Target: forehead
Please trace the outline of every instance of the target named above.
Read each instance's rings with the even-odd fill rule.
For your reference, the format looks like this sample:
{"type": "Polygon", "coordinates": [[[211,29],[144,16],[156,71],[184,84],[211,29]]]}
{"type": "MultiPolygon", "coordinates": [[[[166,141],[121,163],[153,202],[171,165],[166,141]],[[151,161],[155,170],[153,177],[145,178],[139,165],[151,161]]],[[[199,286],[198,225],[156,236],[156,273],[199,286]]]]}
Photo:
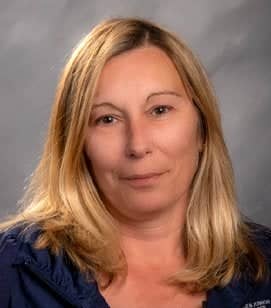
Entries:
{"type": "Polygon", "coordinates": [[[184,92],[184,86],[177,70],[173,62],[164,51],[157,47],[153,46],[147,46],[131,50],[123,53],[110,59],[105,65],[99,77],[98,84],[96,89],[95,98],[106,95],[112,95],[116,93],[120,94],[126,92],[132,91],[136,96],[151,91],[169,90],[176,91],[180,90],[184,92]]]}

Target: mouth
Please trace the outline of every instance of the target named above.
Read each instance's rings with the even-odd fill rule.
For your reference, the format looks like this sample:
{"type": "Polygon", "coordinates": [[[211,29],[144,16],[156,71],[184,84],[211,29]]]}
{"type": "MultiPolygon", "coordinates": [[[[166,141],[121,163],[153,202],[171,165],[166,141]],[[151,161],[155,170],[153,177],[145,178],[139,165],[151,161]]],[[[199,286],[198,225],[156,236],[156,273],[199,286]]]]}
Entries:
{"type": "Polygon", "coordinates": [[[127,182],[130,185],[135,188],[146,187],[153,186],[159,182],[159,180],[163,174],[167,173],[165,172],[158,173],[154,172],[156,173],[137,174],[134,174],[123,178],[123,180],[127,182]]]}
{"type": "Polygon", "coordinates": [[[161,175],[163,173],[147,173],[145,174],[136,174],[129,176],[128,176],[123,179],[129,180],[146,179],[161,175]]]}

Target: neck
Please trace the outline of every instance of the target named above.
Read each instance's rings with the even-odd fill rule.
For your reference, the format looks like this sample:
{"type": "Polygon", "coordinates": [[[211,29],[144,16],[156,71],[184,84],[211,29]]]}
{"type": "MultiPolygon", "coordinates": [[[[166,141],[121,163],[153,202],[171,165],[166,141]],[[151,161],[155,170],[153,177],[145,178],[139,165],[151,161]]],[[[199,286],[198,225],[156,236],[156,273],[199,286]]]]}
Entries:
{"type": "Polygon", "coordinates": [[[161,264],[169,266],[178,262],[183,263],[182,236],[182,232],[184,223],[184,216],[185,208],[178,206],[170,212],[164,213],[148,219],[142,220],[123,219],[119,220],[119,226],[122,248],[124,252],[128,265],[131,264],[143,267],[161,267],[161,264]]]}

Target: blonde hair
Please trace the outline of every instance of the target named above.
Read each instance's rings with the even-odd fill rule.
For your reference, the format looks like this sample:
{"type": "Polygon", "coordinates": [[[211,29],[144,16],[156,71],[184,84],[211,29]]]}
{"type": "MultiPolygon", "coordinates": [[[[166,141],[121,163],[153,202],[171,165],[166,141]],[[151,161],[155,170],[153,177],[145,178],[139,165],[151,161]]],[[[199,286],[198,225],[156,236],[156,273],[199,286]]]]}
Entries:
{"type": "Polygon", "coordinates": [[[58,85],[50,119],[48,133],[41,159],[33,175],[23,200],[24,207],[15,217],[1,224],[2,229],[26,222],[38,225],[43,231],[36,243],[37,247],[49,247],[54,254],[64,250],[80,271],[91,274],[96,280],[102,272],[111,280],[125,268],[125,261],[119,244],[117,227],[102,201],[91,174],[83,148],[88,121],[91,111],[92,101],[100,74],[105,64],[109,59],[126,51],[148,45],[156,46],[164,51],[175,65],[188,93],[199,111],[204,143],[198,170],[192,184],[190,197],[184,229],[183,243],[187,264],[185,268],[169,277],[169,282],[182,285],[194,290],[208,290],[215,286],[224,286],[248,264],[253,266],[252,276],[257,281],[265,276],[267,269],[262,255],[250,239],[249,230],[237,207],[234,187],[232,166],[223,137],[219,112],[214,93],[202,66],[184,42],[172,33],[151,22],[137,18],[114,18],[100,23],[80,42],[73,52],[64,69],[58,85]]]}

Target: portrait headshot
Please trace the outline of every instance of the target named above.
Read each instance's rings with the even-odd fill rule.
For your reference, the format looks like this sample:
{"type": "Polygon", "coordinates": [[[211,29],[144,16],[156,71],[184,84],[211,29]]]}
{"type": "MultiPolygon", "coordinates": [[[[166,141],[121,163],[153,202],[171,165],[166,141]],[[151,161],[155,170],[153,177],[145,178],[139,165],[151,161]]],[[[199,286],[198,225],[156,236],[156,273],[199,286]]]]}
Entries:
{"type": "MultiPolygon", "coordinates": [[[[1,142],[7,157],[1,161],[7,184],[3,184],[0,232],[0,306],[4,308],[58,308],[62,307],[117,308],[228,308],[271,307],[271,297],[270,138],[270,54],[271,50],[270,23],[271,4],[267,1],[229,1],[226,5],[207,0],[197,11],[187,0],[168,8],[160,1],[147,3],[144,12],[142,5],[133,7],[132,2],[123,9],[111,3],[111,9],[81,1],[63,1],[55,6],[38,3],[31,12],[48,15],[56,32],[40,29],[49,42],[52,36],[55,43],[46,49],[42,56],[33,53],[26,63],[18,60],[22,69],[36,72],[30,77],[19,75],[25,91],[13,86],[19,66],[15,64],[5,74],[1,72],[2,86],[8,98],[19,99],[6,109],[15,113],[3,122],[10,133],[3,134],[7,141],[13,133],[18,151],[12,151],[12,144],[1,142]],[[18,166],[24,179],[17,186],[12,183],[9,166],[18,166]],[[19,132],[15,119],[25,116],[24,108],[30,111],[24,132],[19,132]],[[58,49],[62,62],[48,64],[49,55],[58,49]],[[81,17],[84,28],[75,29],[81,17]],[[41,94],[50,84],[51,94],[41,94]],[[39,117],[44,116],[42,124],[37,125],[39,117]],[[81,16],[63,22],[69,16],[81,16]],[[90,9],[97,8],[97,16],[90,9]],[[29,131],[30,135],[20,140],[29,131]],[[18,193],[11,191],[16,186],[18,193]]],[[[20,32],[31,42],[24,50],[43,50],[37,46],[42,43],[29,23],[19,20],[12,26],[0,55],[4,58],[20,57],[22,49],[15,49],[20,32]]],[[[11,8],[25,10],[31,6],[1,5],[6,25],[11,24],[11,8]]]]}

